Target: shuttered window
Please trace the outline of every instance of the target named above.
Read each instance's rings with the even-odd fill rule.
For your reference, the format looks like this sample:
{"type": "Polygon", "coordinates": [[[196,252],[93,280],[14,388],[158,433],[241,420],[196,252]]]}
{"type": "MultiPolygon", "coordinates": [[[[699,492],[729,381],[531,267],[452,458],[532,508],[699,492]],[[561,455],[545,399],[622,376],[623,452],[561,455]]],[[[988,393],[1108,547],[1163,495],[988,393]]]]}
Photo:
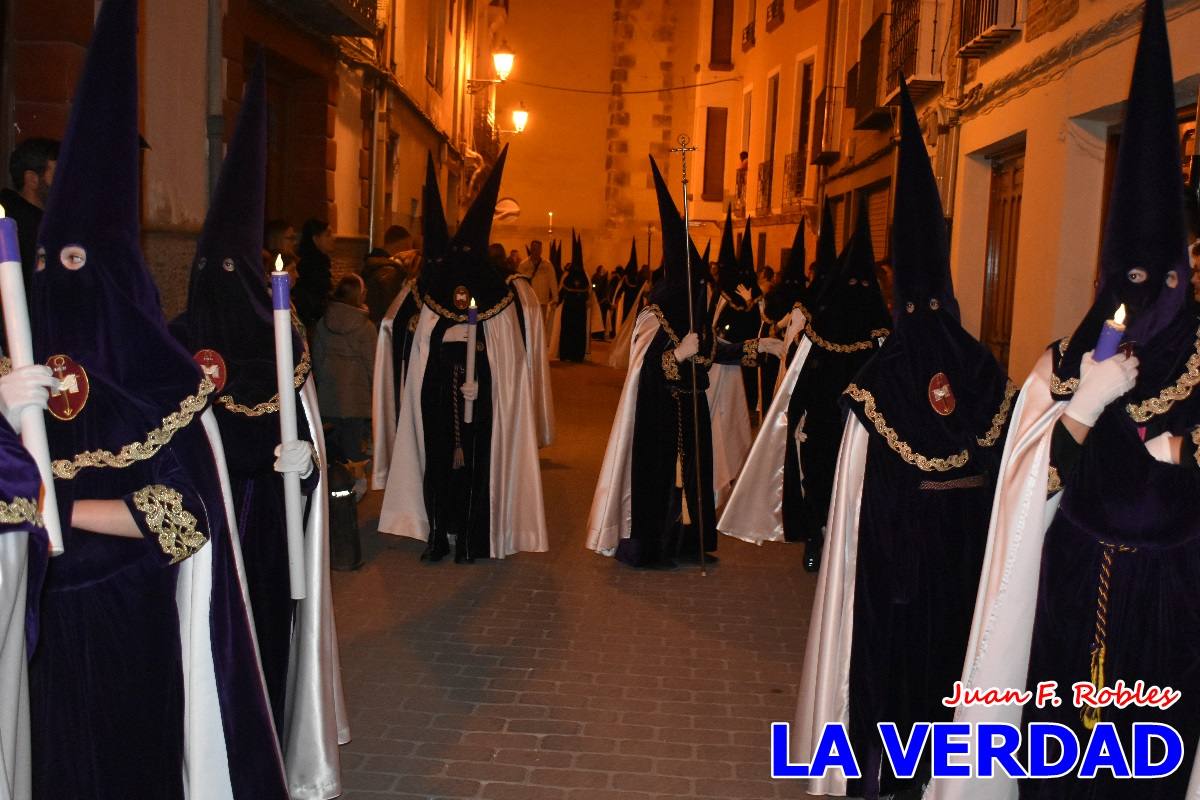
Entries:
{"type": "Polygon", "coordinates": [[[877,261],[887,260],[890,254],[889,216],[889,186],[886,182],[867,189],[868,216],[872,237],[872,244],[874,255],[877,261]]]}
{"type": "Polygon", "coordinates": [[[704,166],[702,200],[720,202],[724,200],[724,178],[728,115],[728,109],[720,107],[708,107],[706,111],[704,166]]]}
{"type": "Polygon", "coordinates": [[[733,0],[714,0],[713,5],[712,26],[710,48],[710,68],[717,69],[732,69],[732,55],[734,20],[734,5],[733,0]]]}

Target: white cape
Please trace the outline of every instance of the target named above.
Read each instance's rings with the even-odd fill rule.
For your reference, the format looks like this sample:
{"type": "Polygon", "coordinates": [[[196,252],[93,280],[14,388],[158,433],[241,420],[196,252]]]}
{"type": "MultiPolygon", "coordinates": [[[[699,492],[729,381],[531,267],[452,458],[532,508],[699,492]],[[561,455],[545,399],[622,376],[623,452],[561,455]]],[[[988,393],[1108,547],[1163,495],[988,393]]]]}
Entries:
{"type": "Polygon", "coordinates": [[[788,441],[788,406],[811,348],[811,341],[805,336],[783,376],[732,493],[718,523],[718,529],[725,534],[753,543],[784,540],[783,511],[784,471],[787,447],[798,447],[794,441],[788,441]]]}
{"type": "MultiPolygon", "coordinates": [[[[502,558],[522,551],[545,552],[548,548],[530,371],[516,310],[511,306],[480,324],[486,335],[486,352],[492,376],[492,434],[490,446],[490,545],[492,558],[502,558]]],[[[430,338],[439,317],[426,306],[421,312],[411,352],[409,377],[405,383],[393,454],[379,524],[379,531],[426,541],[430,531],[424,496],[425,449],[421,392],[431,345],[430,338]]],[[[526,316],[526,321],[539,320],[540,316],[526,316]]],[[[530,322],[526,328],[538,327],[530,322]]]]}
{"type": "Polygon", "coordinates": [[[396,407],[396,381],[400,382],[401,393],[405,375],[394,375],[394,322],[401,306],[411,293],[412,281],[406,281],[400,292],[389,307],[380,324],[373,370],[372,405],[373,438],[372,489],[381,490],[385,487],[394,443],[398,411],[396,407]]]}
{"type": "Polygon", "coordinates": [[[742,374],[741,364],[713,364],[709,370],[709,385],[706,395],[710,410],[713,458],[713,484],[717,507],[721,506],[729,497],[752,445],[753,435],[742,374]]]}
{"type": "Polygon", "coordinates": [[[290,795],[296,800],[329,800],[342,794],[339,746],[351,740],[342,685],[329,570],[329,497],[325,446],[315,384],[310,374],[301,392],[301,405],[312,433],[320,467],[319,480],[310,497],[305,516],[305,569],[307,597],[297,603],[293,624],[283,730],[284,760],[290,795]]]}
{"type": "Polygon", "coordinates": [[[589,515],[587,547],[604,555],[613,555],[620,540],[629,538],[632,522],[631,489],[632,452],[640,373],[645,355],[659,328],[659,322],[654,314],[644,311],[637,316],[631,339],[628,370],[602,464],[589,515]]]}
{"type": "MultiPolygon", "coordinates": [[[[549,342],[548,350],[549,360],[554,361],[560,360],[560,347],[563,304],[560,302],[554,305],[550,313],[549,342]]],[[[586,325],[587,334],[586,353],[590,355],[591,349],[592,335],[604,332],[604,325],[603,316],[598,301],[594,292],[589,292],[588,317],[586,325]]]]}
{"type": "MultiPolygon", "coordinates": [[[[800,686],[796,722],[791,733],[792,763],[811,763],[823,726],[828,723],[848,725],[849,677],[853,624],[859,518],[869,435],[853,413],[847,420],[837,462],[824,556],[821,566],[811,616],[800,686]]],[[[831,770],[826,776],[805,781],[809,794],[846,795],[846,778],[840,771],[831,770]]]]}
{"type": "Polygon", "coordinates": [[[619,297],[614,302],[614,308],[613,312],[616,323],[614,329],[616,333],[608,363],[613,369],[624,370],[630,366],[631,344],[640,311],[644,306],[644,296],[647,290],[644,282],[635,299],[631,313],[624,315],[621,310],[622,306],[619,297]]]}
{"type": "Polygon", "coordinates": [[[532,388],[532,400],[537,420],[537,439],[539,447],[546,447],[552,444],[555,438],[555,415],[546,338],[546,324],[542,314],[542,308],[529,280],[520,274],[507,279],[521,305],[525,326],[525,351],[532,388]]]}
{"type": "Polygon", "coordinates": [[[25,624],[28,571],[28,531],[14,530],[0,536],[0,800],[28,800],[32,796],[31,775],[30,728],[25,624]]]}

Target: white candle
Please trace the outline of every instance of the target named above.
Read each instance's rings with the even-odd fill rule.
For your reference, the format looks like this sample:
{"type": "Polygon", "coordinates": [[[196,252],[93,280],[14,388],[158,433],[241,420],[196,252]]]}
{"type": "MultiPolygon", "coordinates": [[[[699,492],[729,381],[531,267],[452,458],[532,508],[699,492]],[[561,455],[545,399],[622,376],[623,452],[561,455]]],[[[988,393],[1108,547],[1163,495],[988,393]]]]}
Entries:
{"type": "MultiPolygon", "coordinates": [[[[10,355],[14,369],[34,364],[32,341],[15,220],[5,217],[4,210],[0,205],[0,294],[10,355]]],[[[49,540],[50,555],[54,556],[63,553],[62,528],[57,501],[44,415],[40,409],[30,406],[21,411],[21,435],[23,444],[37,465],[43,486],[44,496],[41,512],[49,540]]]]}
{"type": "MultiPolygon", "coordinates": [[[[277,256],[271,278],[275,340],[281,443],[285,446],[298,440],[296,401],[294,383],[294,358],[289,276],[283,268],[282,256],[277,256]]],[[[282,475],[285,493],[285,515],[287,538],[289,577],[292,599],[298,600],[306,598],[306,587],[304,553],[304,535],[300,478],[299,473],[289,472],[282,475]]]]}
{"type": "MultiPolygon", "coordinates": [[[[475,300],[471,298],[468,310],[468,331],[466,361],[466,378],[469,383],[474,383],[476,376],[476,366],[477,314],[477,306],[475,300]]],[[[469,425],[473,419],[473,401],[469,399],[464,401],[464,410],[463,421],[469,425]]]]}

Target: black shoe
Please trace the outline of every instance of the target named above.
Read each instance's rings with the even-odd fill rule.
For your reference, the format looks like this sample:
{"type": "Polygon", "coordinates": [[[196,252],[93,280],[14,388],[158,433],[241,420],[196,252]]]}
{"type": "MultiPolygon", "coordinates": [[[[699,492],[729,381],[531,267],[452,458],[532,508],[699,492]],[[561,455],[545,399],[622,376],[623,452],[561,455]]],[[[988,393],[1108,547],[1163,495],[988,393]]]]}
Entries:
{"type": "Polygon", "coordinates": [[[644,566],[645,569],[659,571],[671,571],[679,569],[679,565],[674,559],[663,559],[661,560],[649,563],[644,566]]]}
{"type": "Polygon", "coordinates": [[[444,536],[432,536],[432,534],[425,550],[420,556],[420,560],[424,562],[435,563],[440,562],[450,551],[449,544],[444,536]]]}
{"type": "Polygon", "coordinates": [[[805,571],[811,573],[817,573],[820,568],[822,549],[822,544],[811,540],[805,543],[804,566],[805,571]]]}

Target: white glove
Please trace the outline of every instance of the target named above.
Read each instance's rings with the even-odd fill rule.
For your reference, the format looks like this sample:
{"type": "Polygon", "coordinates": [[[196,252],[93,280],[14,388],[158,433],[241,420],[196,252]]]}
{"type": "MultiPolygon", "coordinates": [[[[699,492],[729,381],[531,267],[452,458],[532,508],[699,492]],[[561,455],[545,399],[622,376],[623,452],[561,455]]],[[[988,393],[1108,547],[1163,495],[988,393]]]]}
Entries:
{"type": "Polygon", "coordinates": [[[48,367],[41,365],[31,365],[14,369],[8,374],[0,378],[0,411],[14,430],[20,433],[20,418],[23,410],[29,406],[46,409],[50,392],[59,390],[59,380],[53,376],[48,367]]]}
{"type": "Polygon", "coordinates": [[[746,304],[750,304],[753,296],[751,289],[743,285],[739,285],[736,290],[737,294],[743,299],[746,304]]]}
{"type": "Polygon", "coordinates": [[[297,441],[282,445],[277,445],[274,451],[275,458],[274,468],[277,473],[299,473],[300,479],[307,479],[311,474],[314,467],[313,449],[311,444],[306,441],[297,441]]]}
{"type": "Polygon", "coordinates": [[[1145,446],[1150,455],[1158,461],[1169,464],[1177,464],[1173,445],[1175,437],[1168,432],[1155,437],[1145,442],[1145,446]]]}
{"type": "Polygon", "coordinates": [[[1080,369],[1081,373],[1079,386],[1064,412],[1073,419],[1087,427],[1091,428],[1108,405],[1128,392],[1134,387],[1137,378],[1139,362],[1136,357],[1119,354],[1098,363],[1093,360],[1091,350],[1082,357],[1080,369]]]}
{"type": "Polygon", "coordinates": [[[757,347],[759,353],[764,353],[782,358],[784,351],[782,340],[774,338],[759,338],[757,347]]]}
{"type": "Polygon", "coordinates": [[[677,363],[681,363],[693,357],[699,351],[699,341],[698,336],[695,332],[691,332],[684,337],[674,351],[674,355],[677,363]]]}
{"type": "Polygon", "coordinates": [[[463,397],[466,400],[474,402],[478,398],[479,392],[479,387],[478,382],[473,381],[471,382],[465,382],[461,385],[460,390],[463,397]]]}

